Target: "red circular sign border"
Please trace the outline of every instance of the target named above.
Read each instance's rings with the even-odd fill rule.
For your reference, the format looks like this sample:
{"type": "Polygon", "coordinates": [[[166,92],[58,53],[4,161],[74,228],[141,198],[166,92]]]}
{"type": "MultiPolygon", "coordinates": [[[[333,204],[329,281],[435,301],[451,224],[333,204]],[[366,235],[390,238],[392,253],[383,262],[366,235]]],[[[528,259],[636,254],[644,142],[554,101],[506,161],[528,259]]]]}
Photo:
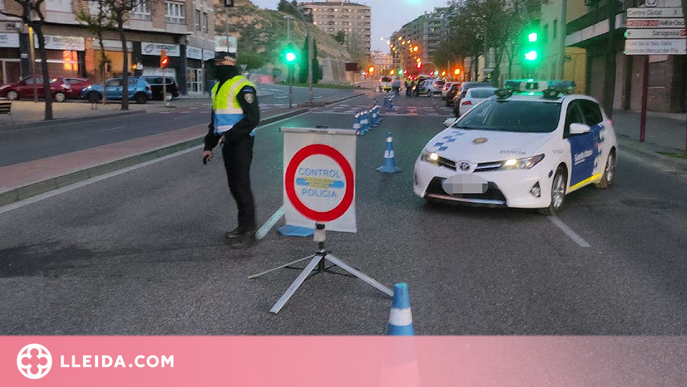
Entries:
{"type": "Polygon", "coordinates": [[[316,222],[329,222],[337,219],[343,215],[350,207],[352,203],[354,194],[354,178],[352,169],[350,165],[343,155],[337,150],[330,146],[322,144],[313,144],[300,149],[292,158],[287,168],[285,175],[285,187],[287,196],[297,211],[306,217],[316,222]],[[303,160],[314,155],[322,155],[330,157],[342,168],[346,182],[347,189],[341,202],[334,208],[328,211],[323,212],[312,210],[304,205],[298,197],[295,191],[295,178],[296,170],[303,160]]]}

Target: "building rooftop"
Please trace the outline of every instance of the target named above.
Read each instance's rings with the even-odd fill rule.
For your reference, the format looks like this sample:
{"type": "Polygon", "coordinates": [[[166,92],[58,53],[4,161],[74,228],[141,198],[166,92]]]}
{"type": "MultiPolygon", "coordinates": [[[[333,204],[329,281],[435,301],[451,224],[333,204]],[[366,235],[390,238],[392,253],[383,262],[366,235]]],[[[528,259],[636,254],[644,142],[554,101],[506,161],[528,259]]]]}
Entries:
{"type": "Polygon", "coordinates": [[[311,5],[324,6],[332,6],[336,5],[343,6],[348,6],[361,7],[370,8],[369,6],[357,3],[355,3],[344,1],[321,1],[319,2],[302,2],[297,5],[300,6],[307,6],[311,5]]]}

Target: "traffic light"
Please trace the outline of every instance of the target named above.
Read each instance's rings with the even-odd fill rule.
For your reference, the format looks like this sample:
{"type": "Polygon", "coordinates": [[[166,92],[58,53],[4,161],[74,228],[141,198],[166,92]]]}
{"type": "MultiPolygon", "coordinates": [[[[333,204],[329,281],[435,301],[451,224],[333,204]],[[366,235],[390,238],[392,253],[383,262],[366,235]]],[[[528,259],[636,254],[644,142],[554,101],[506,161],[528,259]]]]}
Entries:
{"type": "Polygon", "coordinates": [[[289,44],[287,47],[284,57],[287,64],[293,64],[296,60],[297,58],[296,53],[293,47],[289,44]]]}
{"type": "Polygon", "coordinates": [[[392,69],[390,72],[390,75],[395,75],[396,71],[395,73],[395,70],[392,69]]]}
{"type": "Polygon", "coordinates": [[[161,50],[160,59],[160,67],[161,69],[165,69],[167,66],[169,62],[169,59],[166,54],[166,50],[164,49],[161,50]]]}
{"type": "Polygon", "coordinates": [[[454,70],[454,75],[458,75],[460,74],[460,70],[461,69],[457,68],[454,70]]]}
{"type": "Polygon", "coordinates": [[[446,74],[446,71],[442,71],[441,75],[442,75],[443,78],[446,74]]]}
{"type": "Polygon", "coordinates": [[[525,36],[526,40],[523,47],[524,58],[525,62],[531,65],[535,65],[538,61],[540,56],[540,52],[541,48],[538,42],[538,32],[536,27],[532,27],[525,31],[525,36]]]}
{"type": "Polygon", "coordinates": [[[375,67],[374,66],[370,66],[368,70],[369,75],[370,74],[374,74],[375,70],[375,67]]]}
{"type": "Polygon", "coordinates": [[[417,69],[421,69],[422,67],[422,62],[420,61],[418,61],[416,65],[417,69]]]}

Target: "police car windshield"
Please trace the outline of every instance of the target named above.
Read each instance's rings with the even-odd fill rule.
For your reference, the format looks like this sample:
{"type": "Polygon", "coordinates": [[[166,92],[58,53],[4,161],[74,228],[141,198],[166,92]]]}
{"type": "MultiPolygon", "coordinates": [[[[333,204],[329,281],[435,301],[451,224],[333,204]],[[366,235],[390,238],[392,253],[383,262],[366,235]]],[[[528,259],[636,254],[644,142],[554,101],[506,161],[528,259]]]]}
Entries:
{"type": "Polygon", "coordinates": [[[455,124],[454,128],[500,131],[536,133],[553,132],[558,125],[561,107],[560,103],[545,103],[533,101],[509,101],[487,100],[471,110],[460,120],[455,124]]]}

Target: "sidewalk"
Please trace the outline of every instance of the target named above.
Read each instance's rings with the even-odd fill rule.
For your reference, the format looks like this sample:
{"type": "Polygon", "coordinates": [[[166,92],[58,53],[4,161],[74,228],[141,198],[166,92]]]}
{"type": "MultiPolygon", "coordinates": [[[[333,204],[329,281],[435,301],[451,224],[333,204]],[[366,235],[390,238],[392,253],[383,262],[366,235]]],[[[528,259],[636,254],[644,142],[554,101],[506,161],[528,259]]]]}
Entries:
{"type": "MultiPolygon", "coordinates": [[[[648,112],[647,117],[645,139],[645,145],[655,147],[660,151],[674,153],[684,153],[687,134],[686,113],[664,113],[648,112]]],[[[639,142],[640,126],[640,112],[616,110],[613,113],[613,121],[615,130],[618,135],[639,142]]]]}
{"type": "Polygon", "coordinates": [[[665,155],[674,153],[685,154],[685,144],[687,136],[687,116],[683,113],[676,114],[668,113],[647,112],[645,142],[639,142],[640,126],[640,112],[614,110],[612,119],[621,152],[627,152],[659,162],[672,168],[687,171],[687,160],[665,155]]]}

